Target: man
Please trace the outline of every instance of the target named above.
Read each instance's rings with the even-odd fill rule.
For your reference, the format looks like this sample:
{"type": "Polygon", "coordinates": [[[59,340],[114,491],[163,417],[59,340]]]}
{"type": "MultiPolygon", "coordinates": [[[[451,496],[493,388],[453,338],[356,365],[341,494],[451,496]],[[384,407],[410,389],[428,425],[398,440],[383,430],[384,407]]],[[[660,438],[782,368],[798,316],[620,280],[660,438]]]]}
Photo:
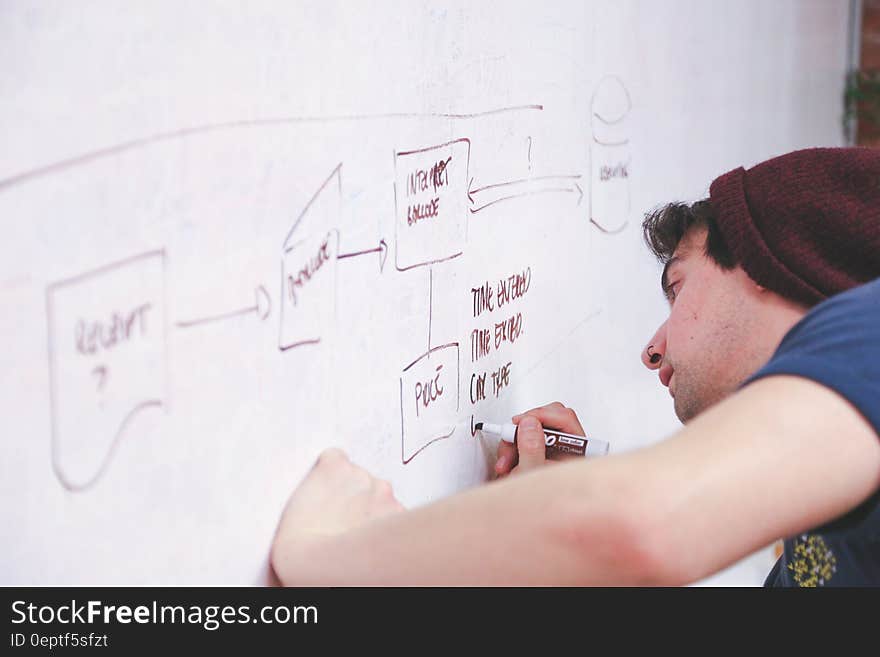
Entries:
{"type": "Polygon", "coordinates": [[[273,566],[284,584],[682,584],[701,579],[783,536],[785,552],[767,582],[782,585],[880,584],[880,245],[880,152],[863,149],[810,149],[775,158],[746,171],[738,168],[713,181],[709,199],[689,207],[673,204],[647,217],[644,228],[651,248],[665,262],[662,284],[670,303],[670,316],[649,342],[642,357],[674,397],[675,411],[687,427],[663,443],[625,454],[544,467],[542,423],[567,432],[584,433],[575,414],[558,403],[513,418],[519,425],[517,447],[501,446],[495,470],[503,480],[412,511],[403,511],[388,486],[354,465],[338,450],[326,451],[289,500],[273,544],[273,566]]]}

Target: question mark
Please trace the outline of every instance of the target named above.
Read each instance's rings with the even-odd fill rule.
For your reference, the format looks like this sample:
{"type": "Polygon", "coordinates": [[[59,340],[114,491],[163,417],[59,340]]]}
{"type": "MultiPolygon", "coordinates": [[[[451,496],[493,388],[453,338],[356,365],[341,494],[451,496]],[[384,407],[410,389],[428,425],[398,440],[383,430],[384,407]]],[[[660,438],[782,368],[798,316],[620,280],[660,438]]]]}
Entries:
{"type": "Polygon", "coordinates": [[[107,370],[106,366],[101,365],[96,367],[92,370],[92,374],[97,377],[98,381],[98,391],[102,390],[105,384],[107,376],[107,370]]]}

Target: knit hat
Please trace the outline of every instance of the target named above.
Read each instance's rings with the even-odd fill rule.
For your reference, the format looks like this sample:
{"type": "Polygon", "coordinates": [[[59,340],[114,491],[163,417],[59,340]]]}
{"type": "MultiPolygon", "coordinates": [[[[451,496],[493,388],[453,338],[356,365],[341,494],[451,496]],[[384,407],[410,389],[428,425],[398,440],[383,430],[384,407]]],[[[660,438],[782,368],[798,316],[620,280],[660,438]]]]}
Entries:
{"type": "Polygon", "coordinates": [[[737,261],[755,282],[787,298],[811,306],[832,295],[880,277],[880,150],[864,148],[814,148],[794,152],[771,159],[746,170],[740,167],[715,179],[710,188],[710,201],[716,215],[721,234],[737,261]]]}

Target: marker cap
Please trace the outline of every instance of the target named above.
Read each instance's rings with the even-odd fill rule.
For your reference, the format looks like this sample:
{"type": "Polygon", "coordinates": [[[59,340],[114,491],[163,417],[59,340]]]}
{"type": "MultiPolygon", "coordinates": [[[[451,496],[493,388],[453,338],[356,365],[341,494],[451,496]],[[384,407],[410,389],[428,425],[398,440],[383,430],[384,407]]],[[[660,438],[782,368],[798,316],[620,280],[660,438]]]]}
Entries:
{"type": "Polygon", "coordinates": [[[515,439],[517,426],[512,424],[501,424],[487,423],[483,423],[482,431],[492,435],[497,435],[503,440],[509,443],[514,443],[515,439]]]}
{"type": "Polygon", "coordinates": [[[607,454],[610,446],[608,442],[603,440],[592,438],[587,438],[588,442],[586,448],[585,456],[589,457],[598,456],[603,456],[607,454]]]}

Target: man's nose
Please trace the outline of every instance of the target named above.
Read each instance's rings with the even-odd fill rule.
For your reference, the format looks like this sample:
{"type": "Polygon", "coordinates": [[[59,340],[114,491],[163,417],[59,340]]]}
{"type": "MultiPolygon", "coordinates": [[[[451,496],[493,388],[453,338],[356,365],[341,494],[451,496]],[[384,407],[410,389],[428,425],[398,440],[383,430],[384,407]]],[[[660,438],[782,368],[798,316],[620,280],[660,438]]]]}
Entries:
{"type": "Polygon", "coordinates": [[[643,363],[648,369],[655,370],[659,368],[662,362],[666,349],[666,321],[658,329],[649,341],[644,349],[642,350],[641,357],[643,363]]]}

